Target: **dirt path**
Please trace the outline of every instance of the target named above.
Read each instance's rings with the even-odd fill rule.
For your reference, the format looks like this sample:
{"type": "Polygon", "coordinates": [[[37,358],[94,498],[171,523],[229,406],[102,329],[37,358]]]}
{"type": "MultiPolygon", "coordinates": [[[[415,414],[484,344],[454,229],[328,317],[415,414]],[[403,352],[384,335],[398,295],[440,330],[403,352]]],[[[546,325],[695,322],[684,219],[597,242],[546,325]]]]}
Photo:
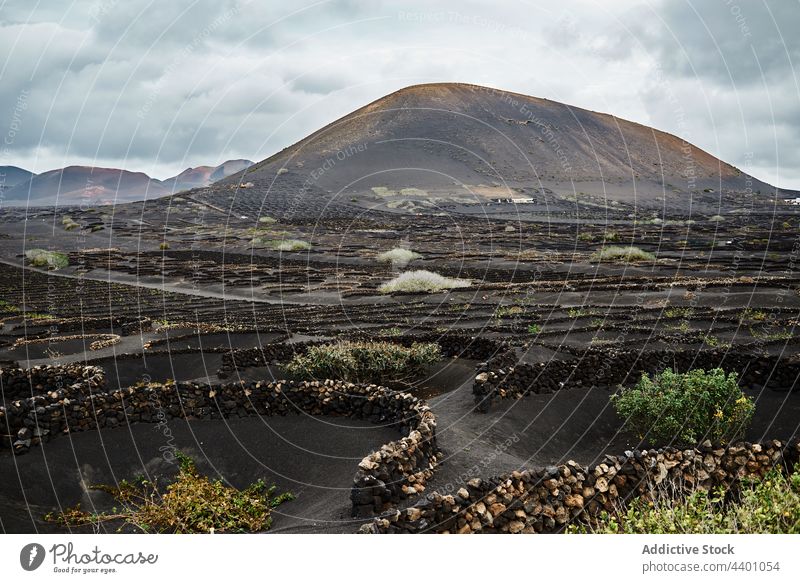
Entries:
{"type": "Polygon", "coordinates": [[[115,272],[94,270],[89,273],[80,275],[63,271],[48,271],[36,269],[11,260],[0,258],[0,262],[18,268],[45,273],[49,276],[61,277],[71,279],[86,279],[99,282],[114,283],[187,295],[218,299],[228,302],[262,303],[267,304],[318,305],[314,301],[304,302],[279,298],[260,298],[243,293],[219,292],[205,288],[188,286],[177,282],[162,281],[162,283],[146,282],[139,278],[115,272]]]}
{"type": "MultiPolygon", "coordinates": [[[[471,477],[490,477],[526,467],[562,464],[571,459],[583,464],[598,463],[605,453],[619,454],[629,449],[650,445],[621,430],[623,423],[609,405],[609,390],[602,388],[574,388],[547,395],[530,395],[518,400],[512,399],[495,402],[488,414],[474,413],[470,382],[453,391],[429,400],[437,418],[437,437],[440,449],[445,453],[442,463],[427,487],[427,491],[453,492],[471,477]]],[[[756,413],[745,439],[753,441],[768,439],[789,439],[800,434],[800,393],[745,388],[745,392],[756,401],[756,413]]]]}

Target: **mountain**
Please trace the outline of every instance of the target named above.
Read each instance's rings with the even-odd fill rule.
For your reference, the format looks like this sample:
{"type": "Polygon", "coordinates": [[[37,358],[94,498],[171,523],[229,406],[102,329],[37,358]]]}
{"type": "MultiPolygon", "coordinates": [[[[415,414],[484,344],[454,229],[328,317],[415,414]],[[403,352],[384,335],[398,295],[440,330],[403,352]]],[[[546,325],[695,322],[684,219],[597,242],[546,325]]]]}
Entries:
{"type": "Polygon", "coordinates": [[[171,193],[161,183],[140,172],[132,172],[120,169],[79,166],[70,166],[65,168],[53,170],[36,175],[25,181],[19,183],[5,193],[6,202],[10,204],[44,205],[103,204],[109,204],[162,196],[171,193]]]}
{"type": "Polygon", "coordinates": [[[235,159],[233,160],[229,160],[214,168],[210,175],[210,183],[213,183],[252,166],[254,162],[244,159],[235,159]]]}
{"type": "Polygon", "coordinates": [[[0,167],[0,183],[2,183],[2,172],[4,168],[12,168],[19,172],[8,171],[8,177],[16,177],[13,185],[7,182],[10,187],[4,190],[4,202],[9,205],[44,205],[113,204],[160,197],[188,189],[207,186],[218,177],[223,177],[247,167],[253,163],[247,160],[229,160],[218,166],[201,166],[188,169],[176,176],[163,181],[152,178],[144,173],[111,168],[74,166],[53,170],[37,175],[15,167],[0,167]]]}
{"type": "Polygon", "coordinates": [[[251,166],[254,163],[250,160],[240,159],[229,160],[215,167],[209,166],[200,166],[193,168],[188,168],[176,176],[167,179],[162,182],[164,186],[174,192],[207,186],[215,182],[251,166]]]}
{"type": "Polygon", "coordinates": [[[16,185],[22,182],[29,180],[34,174],[27,170],[14,166],[0,166],[0,191],[7,190],[16,185]]]}
{"type": "Polygon", "coordinates": [[[260,198],[279,191],[282,183],[325,197],[337,197],[337,202],[356,200],[356,195],[364,195],[374,203],[401,209],[404,197],[424,202],[430,209],[449,199],[464,202],[509,197],[551,197],[568,205],[581,198],[657,208],[669,205],[687,206],[702,200],[713,206],[722,196],[776,192],[772,186],[746,176],[740,170],[676,136],[631,121],[545,99],[473,85],[454,83],[438,83],[407,87],[371,103],[326,126],[275,155],[218,183],[219,187],[243,183],[254,184],[240,195],[260,198]]]}

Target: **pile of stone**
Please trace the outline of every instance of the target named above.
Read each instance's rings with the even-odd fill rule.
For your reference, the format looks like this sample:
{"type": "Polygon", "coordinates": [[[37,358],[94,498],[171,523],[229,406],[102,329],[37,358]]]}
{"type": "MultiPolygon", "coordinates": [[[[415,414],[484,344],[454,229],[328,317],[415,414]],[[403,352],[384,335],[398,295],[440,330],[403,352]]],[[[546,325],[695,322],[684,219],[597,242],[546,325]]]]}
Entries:
{"type": "Polygon", "coordinates": [[[391,342],[405,346],[410,346],[414,343],[434,343],[438,345],[443,356],[453,358],[460,358],[485,361],[498,358],[497,356],[505,353],[510,349],[507,342],[489,338],[451,333],[446,334],[428,333],[396,336],[370,336],[365,334],[363,339],[368,340],[391,342]]]}
{"type": "Polygon", "coordinates": [[[121,336],[116,334],[106,334],[101,336],[101,338],[90,343],[89,348],[91,350],[98,350],[119,344],[121,340],[121,336]]]}
{"type": "Polygon", "coordinates": [[[192,382],[172,383],[144,383],[122,389],[106,391],[102,368],[73,365],[3,370],[2,382],[17,398],[5,400],[0,410],[0,426],[10,432],[0,438],[0,446],[10,446],[17,455],[27,452],[30,447],[60,434],[113,427],[128,423],[157,422],[170,418],[207,419],[298,413],[352,417],[395,427],[405,437],[385,445],[362,460],[355,474],[351,495],[354,515],[371,515],[398,501],[422,492],[437,462],[435,417],[425,402],[409,394],[374,385],[359,385],[335,380],[300,382],[287,381],[267,382],[260,381],[210,385],[192,382]]]}
{"type": "Polygon", "coordinates": [[[38,338],[21,338],[16,340],[13,346],[15,348],[28,345],[45,344],[75,340],[92,340],[89,345],[89,350],[98,350],[118,344],[122,338],[116,334],[70,334],[72,335],[53,336],[49,336],[38,338]]]}
{"type": "MultiPolygon", "coordinates": [[[[349,339],[389,342],[408,347],[415,343],[437,343],[443,356],[480,360],[498,359],[498,355],[508,353],[508,343],[491,339],[457,334],[426,334],[395,336],[371,336],[365,333],[354,333],[349,339]]],[[[303,354],[311,346],[336,342],[335,339],[297,343],[276,342],[257,347],[233,350],[223,354],[222,361],[218,374],[221,378],[226,378],[238,369],[282,364],[288,362],[297,354],[303,354]]],[[[513,350],[510,359],[514,361],[513,350]]]]}
{"type": "Polygon", "coordinates": [[[40,365],[28,369],[22,368],[0,368],[0,387],[3,401],[0,405],[4,405],[18,399],[23,399],[36,395],[41,395],[47,392],[61,390],[72,390],[73,385],[87,383],[87,388],[104,387],[105,383],[104,372],[100,367],[86,366],[79,364],[66,364],[64,365],[40,365]]]}
{"type": "MultiPolygon", "coordinates": [[[[146,317],[115,316],[109,317],[98,317],[82,316],[65,318],[55,317],[42,320],[29,320],[24,324],[20,323],[14,325],[9,329],[33,328],[41,324],[46,324],[46,330],[41,333],[47,336],[52,335],[51,327],[56,326],[59,334],[69,332],[108,329],[125,336],[147,332],[152,329],[152,322],[150,318],[146,317]]],[[[26,337],[32,338],[36,335],[26,334],[26,337]]]]}
{"type": "Polygon", "coordinates": [[[152,319],[145,317],[134,319],[125,319],[118,324],[121,335],[125,336],[136,335],[152,331],[153,327],[152,319]]]}
{"type": "Polygon", "coordinates": [[[607,456],[601,464],[587,468],[571,461],[564,465],[513,472],[493,479],[472,478],[455,495],[432,493],[409,508],[391,511],[362,527],[361,531],[367,533],[560,533],[571,523],[592,524],[602,511],[619,512],[634,498],[680,497],[698,489],[735,488],[743,478],[759,478],[776,468],[784,470],[794,468],[800,458],[800,441],[787,445],[775,440],[759,444],[742,442],[725,447],[715,447],[708,441],[697,448],[682,450],[673,448],[629,451],[621,456],[607,456]]]}
{"type": "Polygon", "coordinates": [[[796,388],[800,379],[800,361],[775,355],[767,356],[744,352],[713,350],[704,351],[684,350],[666,350],[643,352],[635,350],[591,349],[580,354],[580,358],[573,360],[555,360],[539,363],[521,363],[509,365],[507,352],[501,359],[492,360],[477,373],[473,387],[473,392],[478,409],[486,411],[494,398],[517,398],[529,393],[542,394],[552,393],[559,390],[580,387],[629,385],[638,381],[642,373],[657,373],[669,368],[682,372],[698,368],[709,370],[719,367],[728,372],[737,372],[742,385],[761,387],[765,385],[789,388],[796,388]]]}
{"type": "Polygon", "coordinates": [[[437,463],[436,432],[436,419],[429,407],[414,397],[405,406],[414,427],[406,438],[385,445],[362,460],[359,464],[351,494],[352,510],[353,516],[366,517],[385,510],[396,505],[401,501],[424,492],[426,483],[432,476],[437,463]]]}
{"type": "Polygon", "coordinates": [[[261,367],[289,362],[297,354],[303,354],[310,346],[327,343],[318,341],[310,341],[301,343],[272,343],[250,348],[227,350],[222,354],[222,362],[217,374],[221,378],[226,378],[237,370],[253,367],[261,367]]]}
{"type": "Polygon", "coordinates": [[[61,401],[68,404],[75,400],[80,400],[98,390],[103,391],[105,387],[104,371],[98,367],[75,364],[66,365],[41,365],[29,369],[15,368],[5,368],[0,371],[0,386],[2,390],[2,399],[0,409],[0,448],[8,443],[15,453],[26,453],[29,448],[49,438],[52,430],[44,404],[61,401]],[[42,415],[44,422],[40,424],[37,420],[37,415],[42,415]]]}

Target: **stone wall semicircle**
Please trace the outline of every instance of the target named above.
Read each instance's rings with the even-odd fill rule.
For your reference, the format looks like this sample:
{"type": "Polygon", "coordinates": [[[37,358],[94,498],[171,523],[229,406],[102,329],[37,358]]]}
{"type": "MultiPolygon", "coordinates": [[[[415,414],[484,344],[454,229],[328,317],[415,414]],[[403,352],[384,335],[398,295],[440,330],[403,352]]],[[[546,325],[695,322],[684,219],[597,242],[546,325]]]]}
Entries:
{"type": "Polygon", "coordinates": [[[211,419],[239,415],[282,415],[297,413],[353,417],[396,426],[404,436],[365,456],[356,468],[351,493],[352,515],[362,517],[371,516],[423,491],[437,463],[436,420],[428,405],[413,395],[370,384],[361,385],[335,380],[313,381],[257,381],[210,385],[190,382],[170,383],[144,383],[107,392],[103,370],[98,367],[78,365],[48,365],[25,369],[15,368],[0,370],[0,384],[4,398],[0,408],[0,427],[10,432],[0,436],[0,448],[8,447],[16,454],[25,454],[29,448],[60,434],[117,426],[123,422],[158,422],[161,418],[211,419]]]}

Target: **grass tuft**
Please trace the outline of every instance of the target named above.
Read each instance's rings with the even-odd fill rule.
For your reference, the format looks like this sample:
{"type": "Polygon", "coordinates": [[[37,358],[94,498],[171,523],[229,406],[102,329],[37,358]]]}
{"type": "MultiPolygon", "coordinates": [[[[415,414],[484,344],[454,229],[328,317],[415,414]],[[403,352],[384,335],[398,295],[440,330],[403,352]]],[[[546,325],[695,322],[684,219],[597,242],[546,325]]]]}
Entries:
{"type": "Polygon", "coordinates": [[[734,496],[726,489],[722,488],[709,492],[698,488],[685,497],[675,498],[664,497],[652,502],[643,498],[636,499],[624,510],[610,513],[603,510],[596,522],[590,525],[571,525],[567,532],[576,533],[627,534],[800,534],[800,470],[796,470],[788,476],[776,469],[760,479],[744,479],[734,496]]]}
{"type": "Polygon", "coordinates": [[[296,355],[286,366],[287,371],[303,379],[339,379],[350,382],[382,383],[400,382],[406,377],[419,371],[422,366],[436,362],[442,357],[438,343],[414,343],[409,347],[389,342],[357,342],[343,341],[341,342],[308,347],[306,353],[296,355]]]}
{"type": "Polygon", "coordinates": [[[46,514],[46,520],[68,528],[77,526],[96,525],[104,522],[118,521],[136,528],[143,532],[155,532],[159,533],[258,532],[266,530],[271,526],[271,510],[280,504],[295,497],[288,492],[273,497],[275,486],[268,488],[263,481],[259,480],[242,490],[226,485],[220,480],[212,480],[198,472],[193,460],[178,451],[176,456],[180,464],[179,474],[163,493],[151,482],[142,478],[132,481],[122,480],[117,486],[97,485],[91,488],[111,494],[120,506],[107,513],[92,513],[82,510],[79,505],[61,512],[46,514]]]}
{"type": "Polygon", "coordinates": [[[69,263],[67,255],[63,253],[41,249],[29,249],[25,254],[30,264],[35,267],[46,267],[54,270],[68,267],[69,263]]]}
{"type": "Polygon", "coordinates": [[[382,253],[377,256],[377,260],[384,263],[391,263],[394,268],[402,268],[407,266],[411,262],[422,257],[422,255],[408,249],[398,247],[382,253]]]}
{"type": "Polygon", "coordinates": [[[279,251],[299,251],[308,250],[312,248],[311,244],[305,241],[296,239],[286,239],[282,240],[274,240],[267,243],[268,246],[274,250],[279,251]]]}
{"type": "Polygon", "coordinates": [[[405,292],[438,292],[452,289],[469,287],[471,284],[470,280],[454,278],[450,278],[425,270],[417,270],[404,273],[378,287],[378,291],[382,293],[405,292]]]}
{"type": "Polygon", "coordinates": [[[591,258],[593,261],[604,262],[626,263],[647,262],[655,261],[655,255],[633,246],[628,247],[616,246],[607,246],[592,254],[591,258]]]}

